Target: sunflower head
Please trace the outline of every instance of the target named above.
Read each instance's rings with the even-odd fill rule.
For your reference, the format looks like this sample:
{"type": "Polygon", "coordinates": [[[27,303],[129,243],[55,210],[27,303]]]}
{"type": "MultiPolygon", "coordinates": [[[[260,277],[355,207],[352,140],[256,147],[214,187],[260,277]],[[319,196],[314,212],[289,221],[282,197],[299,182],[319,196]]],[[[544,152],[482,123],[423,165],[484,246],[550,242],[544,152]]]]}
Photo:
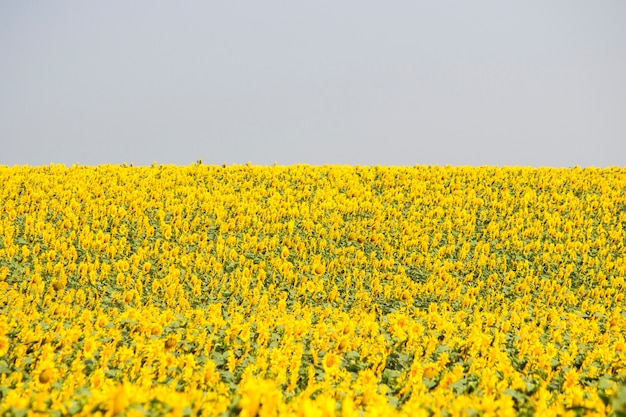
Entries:
{"type": "Polygon", "coordinates": [[[47,384],[53,381],[55,377],[55,373],[53,368],[49,367],[45,367],[39,374],[38,378],[39,382],[43,384],[47,384]]]}
{"type": "Polygon", "coordinates": [[[314,265],[313,270],[314,274],[319,276],[325,273],[325,268],[323,264],[318,263],[314,265]]]}
{"type": "Polygon", "coordinates": [[[170,335],[166,340],[165,339],[164,346],[166,350],[170,350],[177,346],[178,341],[177,339],[174,335],[170,335]]]}

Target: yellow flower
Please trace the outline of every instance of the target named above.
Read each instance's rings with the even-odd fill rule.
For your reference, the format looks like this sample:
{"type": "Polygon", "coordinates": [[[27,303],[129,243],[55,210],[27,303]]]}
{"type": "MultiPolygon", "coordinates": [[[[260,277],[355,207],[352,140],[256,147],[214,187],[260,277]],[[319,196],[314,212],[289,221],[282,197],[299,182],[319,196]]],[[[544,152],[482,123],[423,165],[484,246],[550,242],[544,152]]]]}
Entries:
{"type": "Polygon", "coordinates": [[[116,416],[120,414],[127,409],[130,404],[130,399],[128,395],[126,387],[123,384],[115,388],[113,388],[109,396],[108,410],[112,416],[116,416]]]}
{"type": "Polygon", "coordinates": [[[136,296],[135,291],[129,291],[125,293],[124,298],[124,303],[129,304],[127,303],[131,303],[134,300],[136,296]]]}
{"type": "Polygon", "coordinates": [[[578,372],[574,369],[573,368],[568,371],[564,374],[563,391],[568,390],[572,388],[576,385],[577,385],[579,380],[579,376],[578,372]]]}
{"type": "Polygon", "coordinates": [[[9,340],[4,336],[0,336],[0,357],[6,355],[10,346],[9,340]]]}
{"type": "Polygon", "coordinates": [[[318,263],[314,265],[313,270],[314,274],[318,276],[320,276],[324,274],[325,270],[324,264],[318,263]]]}
{"type": "Polygon", "coordinates": [[[21,251],[21,253],[22,257],[24,263],[30,255],[30,251],[28,247],[29,246],[22,246],[21,251]]]}
{"type": "Polygon", "coordinates": [[[261,398],[261,394],[260,390],[256,389],[249,389],[241,399],[239,402],[239,406],[241,410],[239,416],[246,417],[252,417],[256,416],[259,409],[261,398]]]}
{"type": "Polygon", "coordinates": [[[435,363],[428,363],[424,368],[424,372],[423,374],[425,378],[431,379],[438,375],[439,375],[440,371],[439,366],[435,363]]]}
{"type": "Polygon", "coordinates": [[[55,376],[54,368],[46,367],[39,373],[38,380],[40,383],[45,384],[52,382],[55,376]]]}
{"type": "Polygon", "coordinates": [[[178,342],[178,338],[176,336],[172,335],[173,336],[170,336],[165,340],[164,345],[165,349],[168,350],[172,349],[176,346],[178,342]]]}
{"type": "Polygon", "coordinates": [[[52,287],[55,291],[59,291],[65,288],[65,283],[61,280],[56,280],[52,283],[52,287]]]}
{"type": "Polygon", "coordinates": [[[152,324],[150,327],[150,334],[153,336],[159,336],[161,335],[163,330],[161,326],[158,324],[152,324]]]}
{"type": "Polygon", "coordinates": [[[340,358],[336,354],[332,352],[332,351],[327,353],[326,354],[323,359],[323,363],[326,368],[334,368],[338,366],[340,358]]]}

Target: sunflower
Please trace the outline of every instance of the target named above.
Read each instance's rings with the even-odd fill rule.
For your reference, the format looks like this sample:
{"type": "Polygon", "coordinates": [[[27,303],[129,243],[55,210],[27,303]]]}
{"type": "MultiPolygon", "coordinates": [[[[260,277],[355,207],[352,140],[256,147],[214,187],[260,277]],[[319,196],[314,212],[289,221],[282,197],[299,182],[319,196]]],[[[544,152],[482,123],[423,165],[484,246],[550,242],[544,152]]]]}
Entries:
{"type": "Polygon", "coordinates": [[[40,383],[45,384],[49,383],[50,382],[54,379],[54,371],[50,368],[44,368],[39,374],[38,379],[40,383]]]}
{"type": "Polygon", "coordinates": [[[5,336],[1,336],[3,337],[0,337],[0,357],[6,355],[10,346],[9,340],[5,336]]]}
{"type": "Polygon", "coordinates": [[[320,276],[324,274],[325,270],[324,264],[318,263],[314,265],[313,269],[313,273],[318,276],[320,276]]]}
{"type": "Polygon", "coordinates": [[[58,373],[53,363],[49,362],[50,361],[45,361],[38,366],[39,370],[35,373],[35,377],[38,382],[45,385],[52,382],[58,378],[58,373]]]}
{"type": "Polygon", "coordinates": [[[118,386],[120,387],[113,388],[111,392],[110,391],[108,406],[109,410],[113,416],[121,414],[130,404],[130,399],[128,395],[127,388],[123,385],[118,386]]]}

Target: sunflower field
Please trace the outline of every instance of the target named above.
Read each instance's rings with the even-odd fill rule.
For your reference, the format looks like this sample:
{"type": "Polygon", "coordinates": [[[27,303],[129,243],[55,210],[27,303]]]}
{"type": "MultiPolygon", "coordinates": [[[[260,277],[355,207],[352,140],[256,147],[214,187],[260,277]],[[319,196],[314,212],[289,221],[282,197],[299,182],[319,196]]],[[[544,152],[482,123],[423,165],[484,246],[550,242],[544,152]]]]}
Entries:
{"type": "Polygon", "coordinates": [[[626,415],[626,168],[414,167],[204,165],[200,162],[189,166],[157,165],[138,167],[123,165],[80,166],[0,167],[0,415],[101,416],[405,416],[626,415]]]}

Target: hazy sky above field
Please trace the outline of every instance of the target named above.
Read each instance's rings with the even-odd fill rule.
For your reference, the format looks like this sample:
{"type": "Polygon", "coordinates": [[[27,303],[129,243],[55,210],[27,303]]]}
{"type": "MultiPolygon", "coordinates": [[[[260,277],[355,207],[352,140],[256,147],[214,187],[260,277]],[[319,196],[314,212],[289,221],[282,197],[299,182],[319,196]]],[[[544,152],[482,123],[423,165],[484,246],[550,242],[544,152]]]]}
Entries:
{"type": "Polygon", "coordinates": [[[434,165],[626,166],[626,1],[559,0],[555,1],[307,1],[112,1],[95,2],[59,1],[1,2],[0,7],[0,164],[41,165],[51,162],[88,165],[125,162],[140,165],[156,163],[188,165],[201,158],[205,164],[289,164],[434,165]]]}

